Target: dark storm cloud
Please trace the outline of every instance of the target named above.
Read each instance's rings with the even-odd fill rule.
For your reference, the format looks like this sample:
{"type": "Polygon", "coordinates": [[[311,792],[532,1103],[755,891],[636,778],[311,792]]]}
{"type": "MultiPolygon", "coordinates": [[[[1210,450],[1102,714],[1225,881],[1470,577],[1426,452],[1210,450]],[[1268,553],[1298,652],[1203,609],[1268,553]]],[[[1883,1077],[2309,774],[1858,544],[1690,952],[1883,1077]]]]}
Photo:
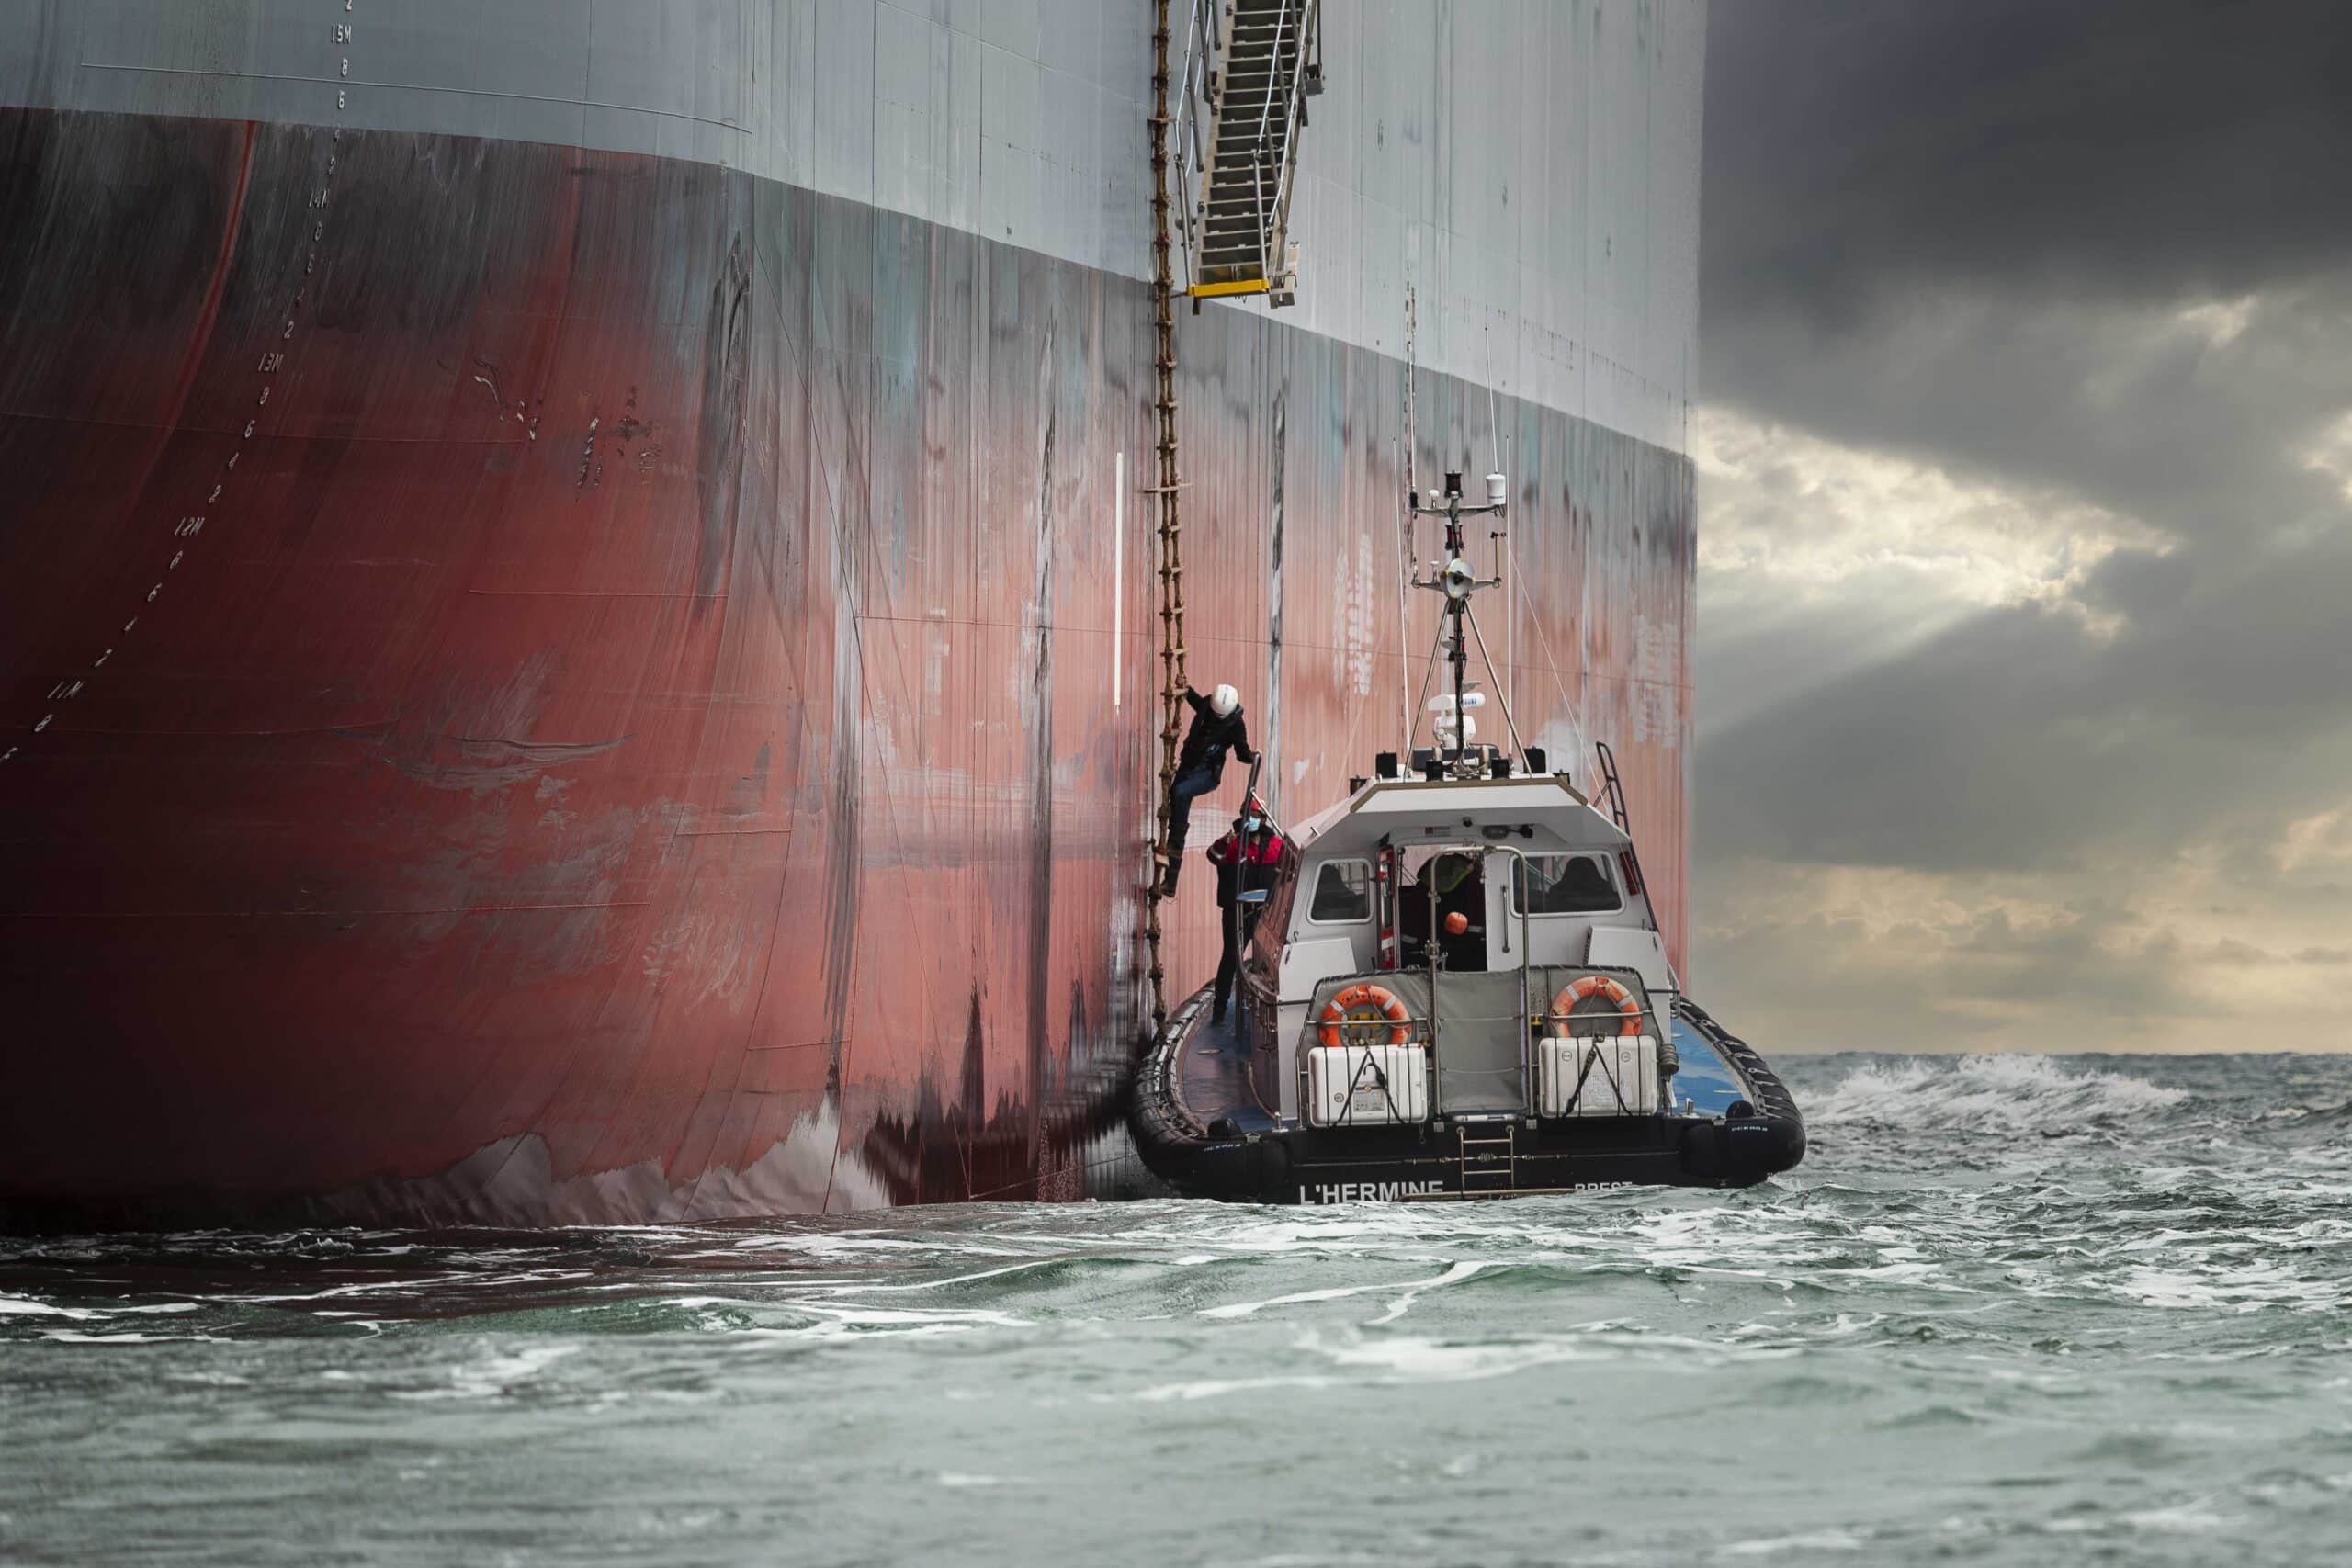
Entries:
{"type": "Polygon", "coordinates": [[[2186,526],[2241,513],[2249,485],[2278,477],[2277,454],[2352,389],[2352,369],[2339,352],[2352,307],[2352,5],[2042,0],[1722,0],[1712,10],[1702,269],[1706,396],[1827,434],[2097,492],[2102,500],[2186,526]],[[2150,309],[2258,293],[2270,310],[2264,363],[2221,389],[2209,346],[2190,333],[2150,336],[2150,309]]]}
{"type": "Polygon", "coordinates": [[[1704,280],[1710,310],[1793,308],[1819,324],[1845,320],[1893,290],[1957,281],[2135,299],[2241,293],[2335,271],[2352,244],[2352,204],[2345,200],[2346,168],[2352,165],[2352,7],[2307,0],[1716,0],[1710,36],[1704,280]]]}

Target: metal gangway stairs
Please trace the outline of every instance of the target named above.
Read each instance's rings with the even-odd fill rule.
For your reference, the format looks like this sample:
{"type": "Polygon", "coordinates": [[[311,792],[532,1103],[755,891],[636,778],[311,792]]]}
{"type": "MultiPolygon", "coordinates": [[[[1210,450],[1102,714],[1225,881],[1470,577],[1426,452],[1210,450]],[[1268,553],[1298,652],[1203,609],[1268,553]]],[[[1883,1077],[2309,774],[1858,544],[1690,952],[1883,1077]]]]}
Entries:
{"type": "Polygon", "coordinates": [[[1320,93],[1319,0],[1192,0],[1177,139],[1186,270],[1185,289],[1197,308],[1204,298],[1262,294],[1277,308],[1295,301],[1297,248],[1287,237],[1299,134],[1307,122],[1307,99],[1320,93]]]}

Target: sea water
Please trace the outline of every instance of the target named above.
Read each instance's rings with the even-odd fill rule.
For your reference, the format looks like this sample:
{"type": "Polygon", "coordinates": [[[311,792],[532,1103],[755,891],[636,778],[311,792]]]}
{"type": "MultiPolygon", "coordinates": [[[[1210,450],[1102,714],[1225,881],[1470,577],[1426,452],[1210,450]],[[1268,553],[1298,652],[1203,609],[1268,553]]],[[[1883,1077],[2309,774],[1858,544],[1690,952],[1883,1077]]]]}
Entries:
{"type": "Polygon", "coordinates": [[[544,1234],[222,1234],[0,1241],[0,1562],[1324,1564],[2330,1562],[2352,1554],[2352,1059],[1836,1057],[1784,1062],[1814,1135],[1801,1169],[1748,1192],[1634,1190],[1486,1204],[1273,1210],[1186,1202],[946,1208],[785,1223],[544,1234]]]}

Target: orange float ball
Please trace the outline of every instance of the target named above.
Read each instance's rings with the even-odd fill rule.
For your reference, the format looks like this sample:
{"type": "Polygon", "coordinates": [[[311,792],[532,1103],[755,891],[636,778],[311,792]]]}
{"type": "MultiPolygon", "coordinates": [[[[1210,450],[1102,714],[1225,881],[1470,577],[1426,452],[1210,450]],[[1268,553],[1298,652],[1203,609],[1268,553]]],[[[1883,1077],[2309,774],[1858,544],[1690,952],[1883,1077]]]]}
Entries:
{"type": "Polygon", "coordinates": [[[1444,918],[1443,923],[1445,931],[1450,934],[1459,936],[1467,931],[1469,923],[1466,915],[1460,911],[1454,911],[1447,914],[1444,918]]]}

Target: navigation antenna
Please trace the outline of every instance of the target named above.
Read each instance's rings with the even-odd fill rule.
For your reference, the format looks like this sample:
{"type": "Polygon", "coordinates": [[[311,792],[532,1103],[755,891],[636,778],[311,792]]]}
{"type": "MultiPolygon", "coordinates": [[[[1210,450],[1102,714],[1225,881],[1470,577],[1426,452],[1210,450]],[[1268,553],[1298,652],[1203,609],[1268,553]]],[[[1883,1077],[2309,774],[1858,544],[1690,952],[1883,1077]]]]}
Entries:
{"type": "MultiPolygon", "coordinates": [[[[1501,583],[1502,528],[1492,532],[1497,556],[1495,575],[1481,579],[1467,560],[1463,519],[1481,515],[1503,516],[1507,509],[1508,481],[1500,472],[1485,475],[1487,499],[1483,505],[1464,505],[1459,471],[1447,471],[1440,502],[1425,506],[1417,493],[1408,495],[1409,515],[1443,517],[1445,524],[1444,559],[1424,579],[1417,566],[1412,584],[1444,595],[1443,619],[1425,669],[1419,706],[1431,713],[1432,755],[1428,770],[1430,776],[1476,777],[1487,773],[1487,748],[1472,745],[1476,728],[1470,710],[1484,705],[1484,694],[1472,692],[1468,673],[1470,646],[1474,641],[1496,693],[1510,743],[1510,752],[1496,761],[1507,773],[1512,755],[1530,772],[1537,771],[1537,760],[1521,741],[1510,706],[1472,611],[1471,599],[1476,590],[1501,583]],[[1440,650],[1445,651],[1452,671],[1453,693],[1430,701],[1427,695],[1440,650]]],[[[1418,720],[1407,739],[1408,754],[1418,735],[1418,720]]]]}

